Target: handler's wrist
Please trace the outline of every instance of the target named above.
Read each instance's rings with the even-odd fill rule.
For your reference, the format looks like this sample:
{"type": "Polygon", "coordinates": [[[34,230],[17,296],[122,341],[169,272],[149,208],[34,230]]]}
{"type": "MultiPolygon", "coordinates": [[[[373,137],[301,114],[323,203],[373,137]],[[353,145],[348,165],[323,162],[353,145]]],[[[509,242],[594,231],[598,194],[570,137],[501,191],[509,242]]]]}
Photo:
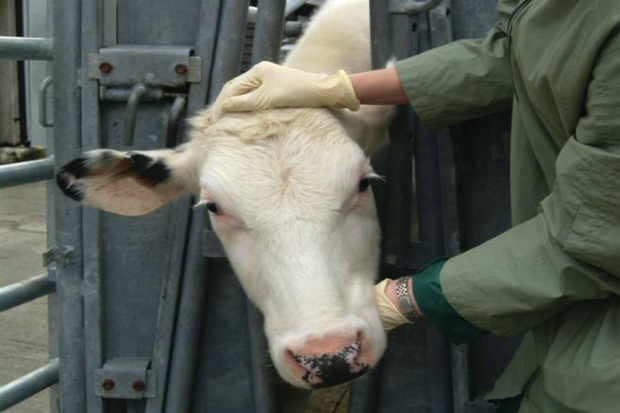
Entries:
{"type": "MultiPolygon", "coordinates": [[[[398,297],[396,291],[397,280],[392,280],[388,282],[385,291],[386,295],[394,305],[401,313],[401,314],[405,315],[405,313],[399,304],[398,297]]],[[[413,277],[407,277],[407,290],[412,307],[419,317],[423,317],[423,314],[418,305],[413,292],[413,277]]]]}

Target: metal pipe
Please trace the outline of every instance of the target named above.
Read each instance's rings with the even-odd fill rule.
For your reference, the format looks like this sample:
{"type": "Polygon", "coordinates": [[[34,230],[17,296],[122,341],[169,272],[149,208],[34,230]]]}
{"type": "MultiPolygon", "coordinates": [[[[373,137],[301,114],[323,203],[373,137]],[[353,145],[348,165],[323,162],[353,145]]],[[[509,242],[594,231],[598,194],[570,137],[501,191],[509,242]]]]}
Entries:
{"type": "MultiPolygon", "coordinates": [[[[104,365],[104,303],[102,273],[102,211],[94,208],[85,208],[82,215],[83,278],[82,288],[84,307],[84,332],[85,372],[92,372],[104,365]]],[[[88,151],[101,148],[102,137],[101,114],[98,80],[89,78],[87,70],[81,70],[81,129],[80,138],[82,151],[88,151]]],[[[102,17],[101,0],[81,0],[81,63],[83,68],[88,67],[88,55],[97,52],[101,49],[103,25],[109,23],[102,17]]],[[[82,384],[88,413],[104,413],[104,400],[95,394],[94,375],[87,373],[82,384]]]]}
{"type": "Polygon", "coordinates": [[[285,5],[284,0],[259,0],[257,13],[252,52],[252,65],[264,60],[268,60],[274,62],[278,62],[282,39],[284,19],[285,5]]]}
{"type": "MultiPolygon", "coordinates": [[[[158,391],[167,396],[147,400],[146,413],[177,412],[188,412],[192,407],[196,372],[200,349],[201,328],[204,315],[204,304],[209,273],[205,260],[198,252],[202,251],[201,239],[204,226],[204,209],[198,208],[192,211],[189,207],[192,202],[190,196],[178,201],[175,211],[175,227],[179,233],[189,233],[188,239],[183,248],[173,247],[171,265],[175,272],[169,276],[165,286],[166,295],[179,299],[162,301],[159,311],[162,328],[157,331],[153,354],[164,354],[168,356],[154,358],[153,367],[161,377],[168,377],[167,381],[158,381],[158,391]]],[[[227,26],[231,31],[237,27],[228,25],[228,21],[220,22],[224,0],[204,0],[201,7],[198,32],[194,54],[203,60],[203,66],[201,82],[191,84],[187,104],[187,114],[192,115],[205,106],[212,87],[213,64],[218,44],[223,47],[218,41],[218,32],[227,26]]],[[[247,20],[247,4],[243,12],[247,20]]]]}
{"type": "Polygon", "coordinates": [[[42,274],[40,275],[21,282],[16,283],[0,288],[0,312],[2,312],[25,303],[46,295],[54,291],[57,285],[50,279],[48,274],[42,274]]]}
{"type": "Polygon", "coordinates": [[[177,96],[174,101],[171,110],[167,128],[166,141],[166,147],[170,148],[175,145],[179,122],[182,113],[185,108],[186,104],[186,98],[182,96],[177,96]]]}
{"type": "Polygon", "coordinates": [[[390,9],[393,13],[414,14],[419,14],[433,9],[439,5],[443,0],[426,0],[422,1],[410,0],[390,0],[390,9]]]}
{"type": "Polygon", "coordinates": [[[285,15],[288,16],[297,10],[306,3],[306,0],[289,0],[287,1],[286,2],[285,15]]]}
{"type": "Polygon", "coordinates": [[[40,85],[39,90],[39,122],[41,126],[45,128],[49,127],[53,127],[53,122],[48,121],[47,116],[47,91],[49,87],[53,82],[53,78],[51,76],[47,76],[40,85]]]}
{"type": "Polygon", "coordinates": [[[131,146],[133,145],[137,116],[138,107],[141,97],[145,94],[147,89],[145,85],[141,83],[137,83],[132,86],[127,102],[125,119],[124,124],[123,145],[127,146],[131,146]]]}
{"type": "MultiPolygon", "coordinates": [[[[74,254],[69,262],[62,264],[57,262],[57,288],[59,343],[59,402],[64,412],[87,412],[86,377],[85,325],[83,283],[83,238],[82,206],[65,197],[56,187],[54,195],[55,215],[55,234],[54,245],[59,248],[72,247],[74,254]]],[[[82,0],[53,0],[53,19],[55,56],[53,68],[54,86],[54,156],[57,170],[80,154],[82,149],[81,88],[81,80],[80,73],[85,74],[87,65],[82,69],[81,41],[82,33],[82,23],[81,14],[82,0]]]]}
{"type": "Polygon", "coordinates": [[[1,387],[0,388],[0,411],[4,411],[26,399],[47,388],[58,382],[59,378],[59,359],[52,359],[48,364],[21,377],[1,387]]]}
{"type": "MultiPolygon", "coordinates": [[[[105,101],[126,102],[129,98],[131,93],[129,89],[123,88],[117,88],[107,87],[103,86],[101,93],[101,100],[105,101]]],[[[141,101],[159,101],[168,96],[169,95],[165,94],[162,88],[147,87],[146,91],[141,97],[141,101]]]]}
{"type": "Polygon", "coordinates": [[[53,179],[54,175],[54,157],[47,157],[49,158],[39,160],[23,162],[0,166],[0,188],[8,187],[46,180],[53,179]]]}
{"type": "Polygon", "coordinates": [[[34,38],[12,37],[0,36],[0,59],[21,60],[52,60],[53,54],[53,39],[47,38],[34,38]]]}
{"type": "Polygon", "coordinates": [[[236,1],[225,1],[222,8],[220,34],[219,32],[213,63],[211,86],[209,93],[209,97],[214,99],[220,91],[224,84],[239,73],[242,56],[243,45],[245,40],[245,29],[247,22],[247,10],[249,6],[249,0],[238,0],[236,1]]]}

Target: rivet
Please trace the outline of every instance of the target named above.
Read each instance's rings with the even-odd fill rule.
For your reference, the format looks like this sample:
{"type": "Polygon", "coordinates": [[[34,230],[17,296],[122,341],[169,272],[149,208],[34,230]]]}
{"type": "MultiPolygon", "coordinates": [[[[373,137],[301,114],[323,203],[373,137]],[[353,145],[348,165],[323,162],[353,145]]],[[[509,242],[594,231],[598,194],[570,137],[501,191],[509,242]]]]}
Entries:
{"type": "Polygon", "coordinates": [[[112,71],[113,67],[109,62],[101,62],[99,66],[99,70],[104,73],[108,73],[112,71]]]}
{"type": "Polygon", "coordinates": [[[110,379],[107,379],[103,381],[102,386],[105,390],[109,391],[113,389],[114,389],[115,385],[114,381],[110,379]]]}
{"type": "Polygon", "coordinates": [[[184,64],[177,64],[174,69],[177,74],[185,74],[187,71],[187,66],[184,64]]]}
{"type": "Polygon", "coordinates": [[[396,264],[398,260],[398,256],[395,254],[388,254],[385,258],[385,262],[389,265],[394,265],[396,264]]]}
{"type": "Polygon", "coordinates": [[[132,385],[133,390],[137,392],[141,392],[144,391],[145,387],[145,383],[141,380],[135,380],[132,385]]]}

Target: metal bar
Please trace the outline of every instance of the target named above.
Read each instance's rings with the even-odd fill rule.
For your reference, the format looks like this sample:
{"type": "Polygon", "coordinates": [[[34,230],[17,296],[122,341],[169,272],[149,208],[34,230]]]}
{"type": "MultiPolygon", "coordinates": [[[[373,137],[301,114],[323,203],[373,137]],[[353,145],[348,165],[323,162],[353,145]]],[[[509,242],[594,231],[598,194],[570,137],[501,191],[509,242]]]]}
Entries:
{"type": "Polygon", "coordinates": [[[21,282],[16,283],[0,288],[0,313],[14,307],[25,303],[46,295],[54,291],[56,287],[55,282],[50,279],[48,274],[43,274],[21,282]]]}
{"type": "Polygon", "coordinates": [[[210,98],[214,99],[220,91],[224,84],[239,73],[243,47],[245,36],[245,29],[247,22],[247,10],[249,6],[249,0],[239,0],[235,1],[227,1],[223,3],[221,15],[221,23],[218,36],[217,45],[213,62],[213,70],[209,95],[210,98]]]}
{"type": "MultiPolygon", "coordinates": [[[[55,207],[55,246],[60,247],[73,246],[74,255],[71,261],[63,265],[57,263],[57,288],[59,343],[59,401],[63,412],[87,412],[86,401],[85,326],[83,292],[82,207],[65,196],[56,188],[54,201],[55,207]]],[[[53,67],[54,87],[54,151],[56,171],[81,153],[81,90],[80,85],[81,53],[81,0],[53,0],[54,47],[56,52],[53,67]]]]}
{"type": "Polygon", "coordinates": [[[58,359],[53,359],[46,365],[12,382],[0,387],[0,411],[4,411],[58,382],[59,378],[59,363],[58,359]]]}
{"type": "Polygon", "coordinates": [[[177,135],[180,117],[186,105],[186,98],[182,96],[177,96],[174,101],[170,112],[170,116],[168,122],[166,137],[166,147],[170,148],[174,146],[176,142],[177,135]]]}
{"type": "MultiPolygon", "coordinates": [[[[104,323],[103,319],[104,307],[101,253],[102,249],[102,212],[94,208],[83,209],[82,219],[83,259],[83,283],[82,288],[84,304],[84,330],[85,378],[84,389],[87,409],[86,413],[104,413],[104,400],[95,394],[94,371],[102,366],[104,361],[104,323]]],[[[81,75],[81,146],[83,151],[95,150],[101,147],[102,135],[100,114],[99,87],[97,79],[88,78],[88,55],[99,51],[102,41],[102,19],[103,7],[100,0],[81,0],[81,62],[82,66],[81,75]]]]}
{"type": "Polygon", "coordinates": [[[53,39],[45,38],[34,38],[14,37],[0,36],[0,59],[21,60],[52,60],[53,54],[53,39]]]}
{"type": "Polygon", "coordinates": [[[252,65],[264,60],[268,60],[274,62],[278,62],[282,41],[285,6],[286,4],[284,0],[259,0],[254,35],[252,53],[252,65]]]}
{"type": "Polygon", "coordinates": [[[412,0],[390,0],[390,9],[392,13],[413,14],[419,14],[433,9],[439,5],[443,0],[426,0],[422,1],[412,0]]]}
{"type": "MultiPolygon", "coordinates": [[[[192,401],[195,384],[196,366],[200,348],[201,323],[204,315],[204,301],[208,275],[208,269],[203,258],[191,252],[196,251],[202,252],[201,243],[196,234],[200,237],[204,224],[204,210],[191,211],[192,198],[184,195],[175,205],[175,234],[188,236],[186,243],[172,243],[170,273],[163,281],[163,294],[174,299],[162,300],[158,312],[157,329],[154,346],[152,367],[159,376],[168,380],[157,380],[158,392],[162,397],[147,399],[145,413],[180,412],[189,411],[192,401]],[[198,217],[198,222],[191,218],[198,217]]],[[[204,0],[201,5],[198,31],[193,55],[201,58],[203,63],[201,81],[190,85],[186,112],[190,117],[203,108],[206,103],[211,85],[212,67],[216,49],[222,0],[204,0]]]]}
{"type": "MultiPolygon", "coordinates": [[[[251,353],[254,397],[256,413],[275,413],[279,411],[278,404],[278,389],[276,385],[274,369],[266,367],[272,364],[269,355],[267,340],[264,330],[264,318],[258,309],[248,300],[247,304],[249,333],[251,353]]],[[[255,64],[264,60],[278,62],[281,48],[284,22],[284,17],[286,2],[282,0],[258,0],[258,6],[257,19],[254,34],[251,63],[255,64]]]]}
{"type": "Polygon", "coordinates": [[[127,101],[126,111],[124,124],[123,145],[128,146],[132,146],[134,141],[134,136],[137,118],[138,106],[141,98],[145,93],[147,89],[145,85],[140,83],[137,83],[132,86],[129,97],[127,101]]]}
{"type": "Polygon", "coordinates": [[[54,175],[54,157],[47,157],[49,158],[39,160],[23,162],[0,166],[0,188],[15,186],[46,180],[53,179],[54,175]]]}
{"type": "Polygon", "coordinates": [[[287,0],[286,2],[285,15],[288,16],[297,10],[306,3],[306,0],[287,0]]]}
{"type": "MultiPolygon", "coordinates": [[[[101,100],[108,101],[125,102],[129,99],[130,95],[130,89],[124,88],[117,88],[111,87],[101,86],[101,100]]],[[[150,101],[148,102],[159,101],[165,98],[163,97],[168,97],[168,94],[164,94],[164,90],[161,88],[147,87],[145,94],[141,97],[141,101],[150,101]]]]}
{"type": "Polygon", "coordinates": [[[53,122],[48,121],[47,116],[47,91],[49,87],[53,82],[53,78],[51,76],[47,76],[42,82],[39,88],[39,122],[42,127],[46,128],[53,127],[53,122]]]}

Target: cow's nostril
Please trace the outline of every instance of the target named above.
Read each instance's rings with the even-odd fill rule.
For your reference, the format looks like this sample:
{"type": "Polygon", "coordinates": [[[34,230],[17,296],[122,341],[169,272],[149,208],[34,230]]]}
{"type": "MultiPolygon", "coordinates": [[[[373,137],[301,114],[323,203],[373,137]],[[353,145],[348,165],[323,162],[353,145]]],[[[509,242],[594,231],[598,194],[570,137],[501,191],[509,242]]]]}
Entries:
{"type": "Polygon", "coordinates": [[[368,370],[369,366],[358,361],[358,356],[361,350],[361,340],[359,340],[334,352],[312,355],[303,355],[292,353],[293,357],[297,364],[304,369],[303,380],[315,388],[320,388],[332,386],[348,381],[352,380],[364,374],[368,370]]]}

